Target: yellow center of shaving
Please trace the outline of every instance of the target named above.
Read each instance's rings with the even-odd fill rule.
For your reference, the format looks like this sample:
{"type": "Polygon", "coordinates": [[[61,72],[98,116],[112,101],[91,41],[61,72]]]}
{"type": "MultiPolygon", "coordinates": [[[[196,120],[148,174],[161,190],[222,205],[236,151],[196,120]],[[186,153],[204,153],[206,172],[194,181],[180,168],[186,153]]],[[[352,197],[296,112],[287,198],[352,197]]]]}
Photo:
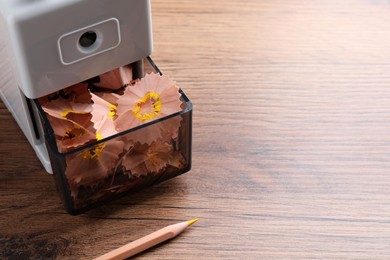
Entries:
{"type": "Polygon", "coordinates": [[[76,137],[81,136],[82,136],[84,132],[81,128],[75,127],[77,128],[71,128],[66,130],[64,136],[62,138],[63,141],[68,140],[70,140],[76,137]]]}
{"type": "Polygon", "coordinates": [[[67,118],[68,114],[72,113],[77,114],[87,114],[87,112],[79,112],[72,110],[65,110],[65,111],[61,113],[61,115],[63,118],[67,118]]]}
{"type": "Polygon", "coordinates": [[[160,114],[162,106],[162,105],[159,94],[155,92],[148,92],[146,95],[139,100],[132,111],[136,118],[137,118],[143,121],[149,120],[153,119],[160,114]]]}
{"type": "Polygon", "coordinates": [[[113,118],[115,117],[117,111],[117,107],[114,105],[110,104],[109,107],[108,117],[113,118]]]}
{"type": "MultiPolygon", "coordinates": [[[[83,152],[83,158],[86,159],[98,159],[103,151],[106,145],[105,143],[100,143],[102,144],[97,145],[93,148],[86,150],[88,151],[83,152]]],[[[103,135],[102,137],[99,133],[96,133],[96,137],[97,141],[99,141],[103,139],[103,135]]]]}

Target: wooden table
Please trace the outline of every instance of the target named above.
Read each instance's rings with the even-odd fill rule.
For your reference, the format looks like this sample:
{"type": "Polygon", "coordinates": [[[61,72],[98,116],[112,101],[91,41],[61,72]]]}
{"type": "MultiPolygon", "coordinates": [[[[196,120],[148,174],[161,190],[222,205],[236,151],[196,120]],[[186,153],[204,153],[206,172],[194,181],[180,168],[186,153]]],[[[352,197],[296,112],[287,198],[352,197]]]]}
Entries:
{"type": "Polygon", "coordinates": [[[0,259],[18,259],[31,258],[86,259],[93,258],[169,224],[197,217],[201,220],[176,239],[138,255],[141,259],[390,259],[390,5],[389,1],[351,0],[264,0],[228,0],[204,1],[153,0],[154,59],[163,71],[177,80],[194,104],[193,169],[184,175],[78,216],[71,216],[65,213],[57,194],[52,176],[47,175],[4,104],[0,104],[0,259]]]}

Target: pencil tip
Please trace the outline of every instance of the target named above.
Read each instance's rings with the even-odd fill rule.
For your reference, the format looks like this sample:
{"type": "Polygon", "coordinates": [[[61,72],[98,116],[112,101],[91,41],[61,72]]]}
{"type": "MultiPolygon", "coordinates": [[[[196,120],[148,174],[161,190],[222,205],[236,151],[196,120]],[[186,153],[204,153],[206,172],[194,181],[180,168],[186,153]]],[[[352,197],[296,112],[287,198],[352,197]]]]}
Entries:
{"type": "Polygon", "coordinates": [[[199,218],[195,218],[195,219],[187,221],[189,226],[190,226],[199,220],[199,218]]]}

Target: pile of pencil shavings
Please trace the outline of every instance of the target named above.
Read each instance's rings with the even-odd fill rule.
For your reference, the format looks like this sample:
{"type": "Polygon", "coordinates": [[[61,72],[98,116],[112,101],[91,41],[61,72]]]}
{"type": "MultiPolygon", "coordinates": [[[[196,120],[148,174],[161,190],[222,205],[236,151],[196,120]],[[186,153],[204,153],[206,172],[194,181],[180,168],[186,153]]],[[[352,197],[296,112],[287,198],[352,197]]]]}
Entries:
{"type": "Polygon", "coordinates": [[[70,189],[72,198],[89,197],[96,191],[84,193],[89,189],[98,189],[106,192],[129,188],[120,186],[124,183],[123,178],[134,179],[149,175],[155,176],[161,174],[168,167],[179,169],[186,164],[185,159],[181,153],[175,146],[182,118],[178,116],[152,124],[133,132],[90,146],[89,145],[122,132],[165,117],[174,113],[181,111],[183,102],[176,83],[167,76],[154,73],[148,74],[142,79],[132,80],[132,66],[128,65],[99,76],[99,82],[89,83],[80,83],[39,99],[41,105],[46,114],[55,135],[57,148],[59,153],[67,153],[77,148],[88,145],[87,148],[65,156],[66,168],[65,173],[70,189]]]}

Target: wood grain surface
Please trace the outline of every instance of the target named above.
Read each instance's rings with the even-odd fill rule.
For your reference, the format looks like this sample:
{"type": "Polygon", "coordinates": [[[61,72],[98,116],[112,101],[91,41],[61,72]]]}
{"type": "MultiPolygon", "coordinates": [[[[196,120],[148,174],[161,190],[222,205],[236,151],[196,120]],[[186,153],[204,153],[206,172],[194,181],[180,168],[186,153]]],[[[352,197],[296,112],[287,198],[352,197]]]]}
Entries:
{"type": "Polygon", "coordinates": [[[137,259],[390,259],[390,2],[382,0],[249,0],[199,1],[153,0],[154,59],[164,73],[173,77],[194,103],[193,148],[193,168],[189,173],[78,216],[71,216],[65,213],[57,194],[52,176],[47,175],[10,114],[1,102],[0,109],[0,259],[91,259],[169,224],[198,217],[199,222],[175,239],[139,255],[137,259]]]}

